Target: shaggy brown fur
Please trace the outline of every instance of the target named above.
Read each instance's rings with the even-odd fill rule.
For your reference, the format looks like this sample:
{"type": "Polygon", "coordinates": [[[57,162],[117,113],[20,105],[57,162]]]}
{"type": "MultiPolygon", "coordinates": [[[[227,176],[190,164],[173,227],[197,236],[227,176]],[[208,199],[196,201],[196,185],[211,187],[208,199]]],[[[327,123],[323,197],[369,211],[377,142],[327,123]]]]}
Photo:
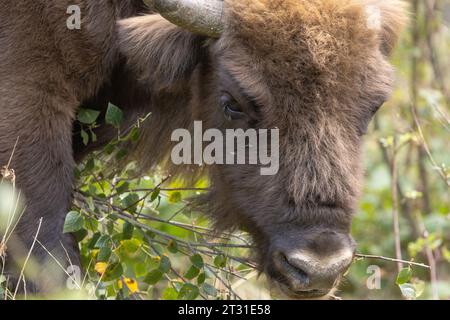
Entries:
{"type": "MultiPolygon", "coordinates": [[[[0,0],[0,163],[6,165],[13,151],[14,143],[18,141],[10,166],[16,170],[17,184],[26,200],[26,210],[16,230],[17,237],[23,241],[25,253],[29,249],[38,225],[39,218],[43,217],[43,223],[39,237],[46,248],[63,261],[67,260],[62,245],[66,248],[73,263],[78,264],[78,250],[70,237],[62,235],[62,226],[71,201],[74,163],[72,148],[72,128],[75,114],[82,101],[95,95],[103,84],[110,79],[113,68],[119,57],[116,45],[115,23],[119,19],[135,15],[144,8],[139,0],[120,1],[100,0],[60,0],[56,1],[38,0],[24,0],[18,1],[0,0]],[[80,5],[83,20],[81,30],[69,30],[66,26],[68,5],[80,5]]],[[[42,266],[39,276],[43,283],[59,282],[64,283],[56,274],[42,266]]],[[[33,253],[41,263],[49,255],[38,245],[33,253]]],[[[12,250],[8,250],[8,268],[13,265],[12,250]]]]}
{"type": "MultiPolygon", "coordinates": [[[[21,23],[4,22],[7,17],[24,16],[23,11],[0,12],[0,44],[6,43],[10,51],[1,54],[0,76],[10,80],[0,86],[2,112],[0,154],[3,163],[16,137],[20,135],[20,146],[13,163],[29,203],[27,214],[19,232],[26,240],[40,215],[52,216],[55,222],[48,224],[43,237],[52,248],[59,247],[60,231],[70,194],[72,159],[70,146],[73,115],[80,102],[102,105],[111,100],[125,110],[129,121],[151,110],[152,116],[146,124],[134,154],[145,167],[164,162],[171,150],[170,135],[175,128],[190,128],[194,120],[203,120],[205,128],[280,128],[280,172],[274,176],[261,176],[256,166],[213,166],[208,169],[213,190],[204,202],[221,228],[245,228],[252,234],[258,247],[261,268],[291,296],[298,297],[288,276],[281,274],[276,259],[281,247],[314,251],[319,257],[327,257],[344,248],[353,248],[353,242],[348,234],[361,184],[360,148],[363,135],[372,116],[389,95],[393,73],[387,59],[405,20],[403,1],[347,0],[227,0],[226,5],[226,28],[220,39],[206,39],[180,29],[155,14],[127,19],[119,23],[118,41],[126,64],[119,63],[110,20],[94,19],[102,30],[88,28],[84,34],[75,35],[65,30],[58,32],[59,37],[76,41],[68,54],[47,37],[50,32],[40,13],[47,5],[27,5],[35,9],[30,15],[42,25],[42,41],[38,28],[27,34],[26,41],[15,36],[21,23]],[[223,91],[230,93],[250,120],[227,121],[218,102],[223,91]],[[381,17],[380,30],[368,28],[367,5],[378,9],[381,17]],[[97,44],[100,50],[93,54],[91,46],[97,44]],[[16,127],[16,123],[27,123],[26,127],[16,127]],[[24,74],[34,76],[24,81],[24,74]]],[[[114,134],[102,127],[99,131],[99,143],[85,148],[75,140],[74,149],[77,158],[108,141],[114,134]]],[[[99,6],[91,9],[92,17],[102,14],[112,18],[114,10],[99,0],[99,6]]],[[[0,0],[0,9],[6,8],[5,0],[0,0]]],[[[335,267],[342,273],[346,263],[335,267]]],[[[184,167],[188,174],[195,169],[184,167]]]]}

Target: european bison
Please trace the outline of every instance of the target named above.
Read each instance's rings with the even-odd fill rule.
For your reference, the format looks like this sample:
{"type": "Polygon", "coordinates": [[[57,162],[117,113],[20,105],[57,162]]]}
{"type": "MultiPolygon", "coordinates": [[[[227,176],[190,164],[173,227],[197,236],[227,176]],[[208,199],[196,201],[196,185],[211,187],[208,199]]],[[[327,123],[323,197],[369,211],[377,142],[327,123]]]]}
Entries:
{"type": "MultiPolygon", "coordinates": [[[[324,297],[334,288],[352,260],[356,246],[349,233],[361,186],[361,144],[370,119],[389,96],[393,80],[393,71],[388,59],[406,18],[404,2],[399,0],[169,0],[155,0],[152,4],[161,15],[152,13],[138,0],[100,0],[18,1],[0,0],[0,164],[6,164],[18,139],[10,167],[15,169],[18,184],[26,198],[26,210],[15,234],[29,248],[40,217],[44,218],[39,240],[61,261],[67,261],[66,249],[72,264],[78,264],[77,248],[72,238],[62,234],[63,221],[70,205],[75,160],[112,139],[116,133],[105,125],[98,130],[99,141],[85,148],[73,134],[74,118],[78,108],[85,103],[103,108],[109,100],[124,109],[128,122],[133,122],[139,115],[152,113],[133,152],[144,168],[166,160],[172,146],[171,133],[178,128],[191,128],[194,120],[202,120],[204,128],[216,128],[222,131],[228,128],[278,128],[280,161],[278,175],[262,176],[257,165],[213,165],[207,168],[212,188],[206,203],[219,228],[245,228],[253,236],[260,261],[260,269],[287,295],[294,298],[324,297]],[[82,14],[81,29],[67,29],[66,22],[68,5],[79,5],[82,14]]],[[[55,273],[48,278],[42,270],[43,281],[37,284],[39,290],[46,290],[62,282],[55,273]]],[[[32,252],[39,261],[48,260],[48,254],[39,246],[32,252]]]]}

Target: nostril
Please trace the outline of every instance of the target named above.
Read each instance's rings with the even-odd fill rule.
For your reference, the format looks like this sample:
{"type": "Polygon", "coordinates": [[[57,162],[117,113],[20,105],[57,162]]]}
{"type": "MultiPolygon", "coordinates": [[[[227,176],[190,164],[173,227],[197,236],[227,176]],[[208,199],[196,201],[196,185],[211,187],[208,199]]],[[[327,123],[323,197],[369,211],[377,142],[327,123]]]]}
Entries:
{"type": "Polygon", "coordinates": [[[292,283],[293,287],[308,287],[309,285],[310,279],[308,274],[305,270],[304,266],[301,265],[297,260],[293,260],[289,258],[286,254],[280,252],[279,257],[280,261],[281,260],[284,273],[288,276],[292,283]]]}

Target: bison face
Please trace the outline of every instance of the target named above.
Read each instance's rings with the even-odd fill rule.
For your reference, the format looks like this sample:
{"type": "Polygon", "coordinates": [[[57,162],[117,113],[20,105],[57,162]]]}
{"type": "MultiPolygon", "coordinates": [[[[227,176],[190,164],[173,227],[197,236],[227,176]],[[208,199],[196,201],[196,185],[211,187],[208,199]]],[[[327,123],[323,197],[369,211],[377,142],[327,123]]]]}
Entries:
{"type": "Polygon", "coordinates": [[[237,128],[259,130],[277,128],[279,132],[279,170],[276,175],[262,176],[258,166],[244,165],[225,165],[212,167],[211,172],[214,190],[211,201],[217,204],[216,217],[220,225],[238,225],[250,231],[256,241],[262,269],[280,290],[292,298],[310,298],[328,295],[352,262],[355,246],[350,234],[351,220],[356,208],[362,180],[361,159],[361,143],[371,118],[389,96],[394,72],[386,58],[396,34],[397,22],[387,20],[400,13],[399,8],[383,7],[369,8],[365,5],[336,1],[229,1],[226,24],[220,38],[211,45],[208,89],[202,90],[204,98],[200,104],[210,127],[224,129],[237,128]]]}
{"type": "MultiPolygon", "coordinates": [[[[307,71],[292,72],[297,66],[287,65],[282,69],[283,62],[264,61],[265,55],[253,57],[246,52],[245,45],[234,44],[232,49],[222,49],[220,39],[213,49],[215,80],[208,102],[202,103],[203,109],[207,106],[207,122],[211,128],[218,128],[225,133],[227,129],[260,130],[277,128],[279,132],[279,171],[273,175],[262,175],[260,166],[229,164],[212,166],[210,170],[213,189],[209,203],[215,203],[214,214],[219,226],[238,226],[250,231],[257,245],[261,270],[265,272],[276,288],[293,298],[313,298],[327,295],[335,286],[352,261],[355,248],[354,242],[349,234],[352,216],[354,212],[361,183],[360,147],[362,136],[373,113],[380,104],[379,97],[386,93],[378,92],[373,106],[371,101],[366,104],[353,90],[348,90],[349,100],[339,96],[342,92],[331,92],[332,87],[325,87],[327,78],[320,80],[307,71]],[[267,69],[272,62],[274,73],[270,74],[267,69]],[[256,59],[261,59],[261,65],[255,65],[256,59]]],[[[300,63],[307,70],[306,63],[300,63]]],[[[366,93],[371,90],[364,88],[366,93]]]]}
{"type": "Polygon", "coordinates": [[[139,18],[124,24],[128,57],[144,67],[154,66],[148,75],[154,86],[162,79],[177,83],[165,91],[172,95],[188,87],[188,92],[180,95],[185,100],[191,120],[202,120],[205,127],[224,132],[228,129],[278,130],[277,147],[280,159],[275,175],[262,175],[260,165],[242,164],[212,165],[209,170],[213,188],[208,203],[219,228],[241,227],[249,231],[255,240],[261,269],[282,292],[293,298],[311,298],[325,296],[334,288],[352,261],[355,245],[350,235],[351,221],[356,208],[362,180],[361,157],[361,141],[371,119],[390,94],[393,72],[387,58],[399,33],[404,16],[403,1],[388,1],[318,0],[310,1],[288,0],[252,0],[226,1],[214,0],[202,7],[202,1],[155,1],[163,16],[185,29],[210,38],[201,44],[187,32],[161,21],[159,17],[149,19],[146,36],[139,18]],[[136,50],[144,40],[151,44],[144,52],[136,50]],[[163,72],[170,73],[165,77],[155,77],[163,72]],[[188,14],[180,17],[185,10],[188,14]]]}

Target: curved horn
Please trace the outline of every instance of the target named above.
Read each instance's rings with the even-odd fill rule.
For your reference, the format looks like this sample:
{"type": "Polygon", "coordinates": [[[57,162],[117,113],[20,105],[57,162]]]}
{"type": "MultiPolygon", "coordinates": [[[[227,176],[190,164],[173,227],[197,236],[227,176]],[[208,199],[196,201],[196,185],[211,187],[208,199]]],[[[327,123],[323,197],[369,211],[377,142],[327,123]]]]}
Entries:
{"type": "Polygon", "coordinates": [[[222,32],[224,27],[223,14],[224,3],[223,0],[151,0],[150,2],[153,6],[164,18],[180,27],[195,33],[204,35],[215,38],[218,38],[222,32]]]}

